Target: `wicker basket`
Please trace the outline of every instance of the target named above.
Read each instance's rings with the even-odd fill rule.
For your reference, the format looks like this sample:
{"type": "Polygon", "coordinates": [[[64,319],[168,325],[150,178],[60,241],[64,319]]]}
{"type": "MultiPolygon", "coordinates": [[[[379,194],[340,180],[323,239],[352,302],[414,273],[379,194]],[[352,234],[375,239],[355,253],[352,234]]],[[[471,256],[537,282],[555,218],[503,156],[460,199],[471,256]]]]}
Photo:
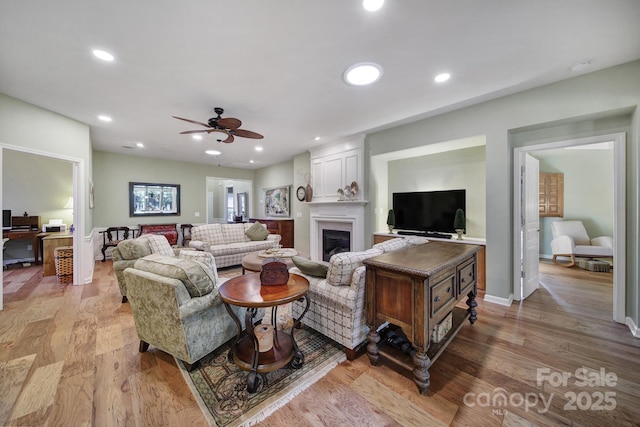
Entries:
{"type": "Polygon", "coordinates": [[[54,249],[55,265],[56,273],[59,283],[73,283],[73,246],[62,246],[54,249]]]}

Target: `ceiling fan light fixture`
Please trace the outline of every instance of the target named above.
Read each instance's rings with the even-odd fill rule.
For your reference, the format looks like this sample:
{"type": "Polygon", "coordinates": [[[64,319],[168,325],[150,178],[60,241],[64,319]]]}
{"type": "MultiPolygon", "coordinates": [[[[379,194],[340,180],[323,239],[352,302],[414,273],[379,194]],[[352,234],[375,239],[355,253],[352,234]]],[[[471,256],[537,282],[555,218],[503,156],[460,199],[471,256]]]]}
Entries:
{"type": "Polygon", "coordinates": [[[206,154],[214,156],[221,155],[221,152],[216,150],[206,150],[205,152],[206,154]]]}
{"type": "Polygon", "coordinates": [[[346,70],[343,77],[347,84],[357,86],[369,85],[377,81],[382,77],[383,71],[381,66],[377,64],[369,62],[364,63],[359,63],[353,65],[346,70]]]}
{"type": "Polygon", "coordinates": [[[226,140],[229,136],[228,133],[220,130],[214,130],[210,132],[209,133],[208,131],[209,135],[213,136],[216,141],[222,141],[226,140]]]}
{"type": "Polygon", "coordinates": [[[202,140],[202,136],[200,135],[192,135],[192,138],[195,140],[202,140]]]}

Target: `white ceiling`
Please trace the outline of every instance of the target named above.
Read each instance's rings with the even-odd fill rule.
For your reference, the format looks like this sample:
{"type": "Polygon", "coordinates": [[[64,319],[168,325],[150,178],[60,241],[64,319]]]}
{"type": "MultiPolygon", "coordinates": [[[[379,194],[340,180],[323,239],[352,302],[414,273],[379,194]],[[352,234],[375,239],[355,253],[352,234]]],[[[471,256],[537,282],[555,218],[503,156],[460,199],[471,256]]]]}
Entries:
{"type": "Polygon", "coordinates": [[[285,161],[313,146],[385,128],[640,58],[640,0],[461,0],[439,1],[415,0],[388,1],[380,11],[374,13],[363,10],[360,0],[187,0],[113,0],[102,2],[83,0],[1,0],[0,5],[0,92],[89,124],[94,149],[105,151],[244,168],[258,168],[285,161]],[[178,132],[200,128],[170,117],[176,115],[205,123],[217,105],[225,109],[223,116],[241,119],[243,128],[265,135],[263,140],[237,138],[233,144],[222,144],[207,136],[200,142],[178,132]],[[379,63],[385,71],[381,80],[370,87],[353,87],[342,82],[342,74],[350,65],[362,61],[379,63]],[[94,58],[90,52],[97,47],[113,53],[116,61],[107,64],[94,58]],[[433,77],[444,70],[453,75],[446,84],[434,84],[433,77]],[[204,149],[221,146],[221,158],[203,155],[204,149]],[[572,65],[589,60],[592,64],[585,71],[571,72],[572,65]],[[111,124],[98,121],[99,113],[113,116],[111,124]],[[145,148],[130,148],[137,142],[144,142],[145,148]],[[265,147],[262,153],[253,151],[256,144],[265,147]]]}

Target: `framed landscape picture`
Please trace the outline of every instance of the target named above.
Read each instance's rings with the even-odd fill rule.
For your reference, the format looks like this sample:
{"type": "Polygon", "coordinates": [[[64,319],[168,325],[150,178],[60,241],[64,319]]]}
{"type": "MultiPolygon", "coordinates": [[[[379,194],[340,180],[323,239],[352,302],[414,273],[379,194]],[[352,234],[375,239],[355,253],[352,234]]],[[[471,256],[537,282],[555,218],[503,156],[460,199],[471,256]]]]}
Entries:
{"type": "Polygon", "coordinates": [[[265,189],[265,216],[273,216],[290,217],[290,201],[291,185],[265,189]]]}

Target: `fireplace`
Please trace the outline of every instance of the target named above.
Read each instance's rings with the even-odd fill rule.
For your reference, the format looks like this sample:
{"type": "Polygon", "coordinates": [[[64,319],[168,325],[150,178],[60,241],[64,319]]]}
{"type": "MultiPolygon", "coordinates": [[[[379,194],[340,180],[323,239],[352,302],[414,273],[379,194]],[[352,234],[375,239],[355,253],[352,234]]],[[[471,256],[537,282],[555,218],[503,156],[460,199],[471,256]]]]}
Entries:
{"type": "MultiPolygon", "coordinates": [[[[364,207],[367,201],[337,202],[312,202],[309,203],[311,212],[311,221],[310,246],[311,258],[315,260],[327,260],[325,252],[325,231],[329,231],[333,235],[330,239],[341,239],[343,243],[333,242],[332,244],[341,248],[347,248],[346,251],[360,251],[364,250],[364,207]]],[[[331,248],[326,252],[329,252],[335,248],[331,248]]]]}
{"type": "Polygon", "coordinates": [[[326,229],[322,229],[322,257],[323,261],[329,261],[332,255],[343,252],[347,252],[351,250],[351,235],[350,231],[326,229]]]}

